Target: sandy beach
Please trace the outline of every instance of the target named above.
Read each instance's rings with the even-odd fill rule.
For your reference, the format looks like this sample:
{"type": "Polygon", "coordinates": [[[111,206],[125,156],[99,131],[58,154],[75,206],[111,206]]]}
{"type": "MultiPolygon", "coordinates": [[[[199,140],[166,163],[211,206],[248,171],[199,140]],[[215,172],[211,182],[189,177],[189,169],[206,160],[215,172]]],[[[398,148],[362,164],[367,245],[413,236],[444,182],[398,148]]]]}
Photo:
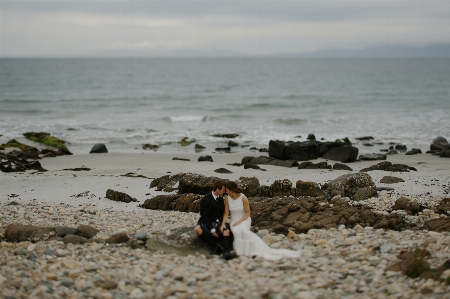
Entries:
{"type": "MultiPolygon", "coordinates": [[[[383,298],[387,296],[418,298],[449,298],[450,286],[441,280],[410,278],[399,272],[385,271],[387,267],[399,261],[399,253],[425,244],[431,255],[428,261],[433,269],[439,268],[450,256],[450,232],[384,230],[358,226],[326,229],[311,229],[307,234],[298,234],[293,237],[262,231],[262,235],[271,236],[264,239],[275,248],[287,248],[302,251],[301,259],[272,262],[243,257],[227,262],[219,257],[200,254],[183,256],[152,251],[144,248],[132,249],[124,244],[92,243],[76,245],[57,240],[49,241],[9,243],[3,240],[0,246],[0,292],[3,298],[255,298],[321,298],[332,296],[351,298],[383,298]]],[[[128,153],[89,154],[46,158],[39,161],[46,172],[0,173],[1,190],[0,199],[2,210],[0,238],[4,238],[6,226],[14,223],[29,224],[42,227],[91,225],[99,231],[96,237],[105,239],[118,232],[124,232],[132,238],[136,233],[163,234],[182,227],[193,227],[198,219],[198,213],[147,210],[139,207],[145,200],[165,193],[149,187],[152,180],[168,174],[193,173],[233,180],[243,177],[256,177],[262,185],[269,185],[279,179],[288,179],[294,183],[298,180],[323,184],[344,174],[354,173],[382,161],[358,161],[346,164],[354,170],[303,169],[266,165],[260,165],[265,171],[229,165],[240,162],[244,156],[262,157],[268,153],[248,152],[230,153],[147,152],[134,154],[128,153]],[[123,192],[139,201],[127,203],[112,201],[104,197],[107,189],[123,192]],[[215,162],[198,162],[198,156],[210,154],[215,162]],[[225,167],[233,173],[219,174],[213,170],[225,167]],[[90,171],[64,170],[89,167],[90,171]],[[191,160],[171,160],[175,157],[191,160]]],[[[368,172],[377,187],[389,187],[395,190],[379,191],[379,196],[365,201],[375,210],[391,212],[395,199],[405,196],[431,209],[443,199],[450,197],[450,160],[428,154],[406,155],[388,155],[387,161],[414,167],[417,171],[395,173],[378,170],[368,172]],[[396,176],[406,181],[394,184],[384,184],[379,182],[383,176],[396,176]]],[[[317,159],[313,163],[324,162],[332,165],[336,162],[317,159]]],[[[450,217],[431,213],[431,217],[450,217]]],[[[450,275],[449,270],[442,275],[450,275]]]]}

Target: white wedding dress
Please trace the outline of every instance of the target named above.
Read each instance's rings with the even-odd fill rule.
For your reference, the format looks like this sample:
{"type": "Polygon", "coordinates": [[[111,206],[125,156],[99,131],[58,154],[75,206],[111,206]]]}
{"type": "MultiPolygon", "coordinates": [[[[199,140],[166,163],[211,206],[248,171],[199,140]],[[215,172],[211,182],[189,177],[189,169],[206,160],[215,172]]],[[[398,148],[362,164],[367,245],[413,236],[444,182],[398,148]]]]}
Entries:
{"type": "Polygon", "coordinates": [[[260,256],[268,260],[278,260],[284,257],[297,258],[301,256],[301,252],[284,249],[275,249],[271,248],[257,235],[250,230],[251,224],[251,218],[249,217],[237,226],[232,226],[236,221],[240,220],[245,213],[243,203],[243,193],[234,201],[230,196],[227,196],[228,204],[231,218],[230,221],[231,230],[234,237],[233,247],[237,255],[243,255],[249,257],[260,256]]]}

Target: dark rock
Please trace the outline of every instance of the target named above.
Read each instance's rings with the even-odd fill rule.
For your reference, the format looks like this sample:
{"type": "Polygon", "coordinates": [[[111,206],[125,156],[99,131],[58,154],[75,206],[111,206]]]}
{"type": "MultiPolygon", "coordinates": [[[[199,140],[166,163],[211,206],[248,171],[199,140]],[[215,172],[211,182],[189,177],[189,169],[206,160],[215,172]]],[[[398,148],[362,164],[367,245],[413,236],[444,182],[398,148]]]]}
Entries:
{"type": "Polygon", "coordinates": [[[411,201],[410,199],[403,197],[399,197],[395,202],[394,207],[393,205],[393,210],[404,210],[409,214],[417,214],[420,210],[420,205],[415,201],[411,201]]]}
{"type": "Polygon", "coordinates": [[[108,151],[105,145],[106,144],[100,143],[98,143],[94,145],[91,149],[90,153],[108,153],[108,151]]]}
{"type": "Polygon", "coordinates": [[[417,170],[413,167],[408,166],[403,164],[393,164],[388,161],[384,161],[386,162],[381,162],[377,164],[364,169],[359,172],[365,172],[373,170],[382,170],[392,172],[409,172],[409,170],[413,170],[415,171],[417,170]]]}
{"type": "Polygon", "coordinates": [[[359,158],[361,160],[386,160],[387,156],[384,154],[377,154],[373,153],[373,154],[360,155],[359,158]]]}
{"type": "Polygon", "coordinates": [[[105,197],[111,200],[115,201],[119,201],[127,203],[132,202],[137,202],[137,199],[133,198],[127,194],[122,192],[111,190],[113,189],[107,189],[105,197]]]}
{"type": "Polygon", "coordinates": [[[100,286],[104,289],[108,290],[116,288],[118,284],[116,281],[111,280],[107,280],[100,286]]]}
{"type": "Polygon", "coordinates": [[[306,169],[306,167],[312,164],[313,164],[313,163],[309,161],[305,161],[305,162],[300,163],[298,167],[298,169],[306,169]]]}
{"type": "Polygon", "coordinates": [[[402,252],[398,257],[399,261],[385,269],[385,272],[390,271],[397,272],[401,272],[405,275],[410,276],[408,277],[414,278],[418,277],[429,268],[430,264],[425,260],[431,255],[424,248],[422,249],[415,247],[414,251],[410,251],[402,252]]]}
{"type": "Polygon", "coordinates": [[[229,152],[231,151],[231,148],[229,147],[226,147],[222,148],[215,148],[216,151],[220,151],[229,152]]]}
{"type": "Polygon", "coordinates": [[[173,157],[172,160],[188,161],[192,161],[190,159],[184,158],[173,157]]]}
{"type": "Polygon", "coordinates": [[[361,172],[360,173],[343,175],[327,183],[322,186],[322,190],[327,193],[329,197],[333,197],[339,195],[345,197],[349,197],[353,200],[357,201],[364,200],[377,195],[376,187],[370,176],[367,173],[361,172]]]}
{"type": "Polygon", "coordinates": [[[375,139],[371,136],[366,136],[362,137],[355,138],[356,140],[365,141],[371,140],[375,139]]]}
{"type": "Polygon", "coordinates": [[[450,202],[447,202],[443,201],[438,205],[434,207],[436,208],[432,209],[437,213],[446,215],[450,215],[450,202]]]}
{"type": "Polygon", "coordinates": [[[199,144],[195,144],[195,147],[193,147],[197,150],[202,150],[206,148],[206,147],[199,144]]]}
{"type": "Polygon", "coordinates": [[[308,233],[309,230],[313,228],[313,224],[309,223],[298,223],[300,224],[296,227],[296,231],[299,233],[303,233],[304,234],[308,233]]]}
{"type": "Polygon", "coordinates": [[[250,169],[248,168],[253,169],[259,169],[261,168],[257,165],[249,163],[248,163],[244,165],[244,169],[250,169]]]}
{"type": "Polygon", "coordinates": [[[268,149],[266,148],[263,148],[259,149],[259,152],[268,152],[268,149]]]}
{"type": "Polygon", "coordinates": [[[149,149],[152,150],[156,150],[160,147],[158,145],[152,144],[146,143],[148,144],[143,144],[142,149],[145,150],[149,149]]]}
{"type": "Polygon", "coordinates": [[[232,173],[231,171],[225,168],[217,168],[219,169],[215,169],[214,172],[219,173],[232,173]]]}
{"type": "Polygon", "coordinates": [[[336,170],[346,170],[353,171],[353,169],[347,165],[339,163],[335,163],[333,166],[333,169],[336,170]]]}
{"type": "Polygon", "coordinates": [[[0,170],[3,172],[23,172],[27,170],[47,171],[41,167],[40,161],[29,161],[25,159],[17,157],[14,150],[14,152],[8,154],[0,153],[0,170]]]}
{"type": "Polygon", "coordinates": [[[376,188],[378,192],[379,191],[392,191],[396,189],[391,187],[387,187],[381,186],[383,187],[378,187],[376,188]]]}
{"type": "Polygon", "coordinates": [[[94,237],[99,231],[99,230],[89,225],[79,225],[76,230],[78,235],[89,239],[90,238],[94,237]]]}
{"type": "Polygon", "coordinates": [[[117,233],[111,236],[107,239],[106,238],[106,243],[117,244],[121,243],[125,243],[129,241],[130,239],[126,233],[117,233]]]}
{"type": "Polygon", "coordinates": [[[205,155],[207,156],[201,156],[198,158],[198,162],[208,161],[209,162],[213,162],[213,158],[209,155],[205,155]]]}
{"type": "Polygon", "coordinates": [[[388,155],[394,155],[399,153],[395,150],[393,149],[392,149],[388,151],[387,154],[388,155]]]}
{"type": "Polygon", "coordinates": [[[238,145],[240,144],[234,141],[232,141],[230,140],[227,145],[230,147],[240,146],[238,145]]]}
{"type": "MultiPolygon", "coordinates": [[[[314,164],[315,163],[311,163],[304,167],[304,169],[331,169],[331,165],[328,165],[327,162],[321,162],[314,164]]],[[[300,168],[300,165],[299,166],[300,168]]]]}
{"type": "Polygon", "coordinates": [[[308,133],[307,139],[310,140],[316,140],[316,138],[314,134],[310,133],[309,135],[308,133]]]}
{"type": "Polygon", "coordinates": [[[275,159],[268,163],[268,165],[278,166],[287,167],[289,167],[298,166],[298,162],[294,160],[275,160],[275,159]]]}
{"type": "Polygon", "coordinates": [[[150,199],[145,200],[141,207],[143,208],[157,210],[171,210],[187,212],[199,212],[200,201],[203,195],[188,193],[190,194],[184,194],[162,195],[156,196],[150,199]]]}
{"type": "Polygon", "coordinates": [[[409,151],[404,154],[406,155],[411,155],[420,154],[423,152],[419,149],[414,148],[409,151]]]}
{"type": "Polygon", "coordinates": [[[257,165],[260,164],[266,165],[275,160],[275,159],[270,157],[264,156],[256,157],[250,156],[246,156],[242,159],[241,164],[245,164],[244,165],[248,163],[257,165]]]}
{"type": "Polygon", "coordinates": [[[231,139],[239,136],[239,134],[214,134],[211,136],[222,138],[227,138],[231,139]]]}
{"type": "Polygon", "coordinates": [[[439,154],[441,158],[442,157],[450,158],[450,145],[446,145],[440,152],[439,154]]]}
{"type": "MultiPolygon", "coordinates": [[[[322,145],[324,146],[324,150],[321,152],[325,152],[329,149],[324,144],[318,141],[294,142],[287,142],[275,140],[270,140],[268,152],[270,157],[280,160],[290,160],[304,161],[312,159],[316,159],[320,156],[319,154],[319,150],[322,145]]],[[[340,145],[344,145],[341,142],[340,145]]]]}
{"type": "Polygon", "coordinates": [[[402,182],[406,182],[401,178],[390,176],[384,176],[380,181],[380,183],[390,184],[402,182]]]}
{"type": "Polygon", "coordinates": [[[441,136],[439,136],[433,140],[431,145],[430,146],[430,150],[435,150],[440,151],[447,145],[449,145],[448,141],[443,137],[441,136]]]}
{"type": "Polygon", "coordinates": [[[74,235],[70,234],[68,234],[63,238],[63,242],[66,244],[81,244],[86,243],[87,239],[81,236],[74,235]]]}
{"type": "Polygon", "coordinates": [[[75,234],[77,233],[77,229],[75,228],[63,226],[59,226],[55,227],[56,234],[60,237],[64,237],[66,235],[71,234],[75,234]]]}
{"type": "Polygon", "coordinates": [[[395,144],[395,150],[402,152],[406,152],[407,150],[407,149],[406,145],[397,144],[396,146],[395,144]]]}
{"type": "Polygon", "coordinates": [[[347,163],[356,161],[356,160],[358,156],[358,150],[357,148],[350,145],[345,145],[343,146],[337,147],[332,149],[323,155],[322,158],[336,161],[340,161],[342,163],[347,163]]]}

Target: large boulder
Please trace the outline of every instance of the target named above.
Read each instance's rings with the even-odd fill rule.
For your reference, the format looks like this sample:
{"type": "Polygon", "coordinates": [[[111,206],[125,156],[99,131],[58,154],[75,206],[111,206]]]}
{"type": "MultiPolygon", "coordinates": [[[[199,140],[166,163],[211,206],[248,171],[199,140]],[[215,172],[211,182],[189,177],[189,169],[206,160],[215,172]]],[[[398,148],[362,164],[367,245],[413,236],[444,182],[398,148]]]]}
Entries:
{"type": "MultiPolygon", "coordinates": [[[[270,157],[280,160],[287,160],[306,161],[312,159],[316,159],[320,156],[319,152],[322,145],[322,143],[317,141],[293,142],[291,141],[287,142],[276,140],[270,140],[268,152],[270,157]]],[[[327,149],[321,151],[327,151],[327,149]]]]}
{"type": "Polygon", "coordinates": [[[419,211],[420,213],[420,205],[416,202],[418,201],[412,201],[409,199],[405,197],[399,197],[395,202],[394,207],[393,205],[393,210],[403,210],[407,212],[409,214],[417,214],[419,211]]]}
{"type": "Polygon", "coordinates": [[[339,177],[327,183],[322,186],[322,190],[330,197],[338,195],[345,197],[349,197],[353,200],[358,201],[367,199],[377,195],[377,190],[375,185],[371,177],[366,173],[360,173],[362,172],[354,174],[346,174],[339,177]]]}
{"type": "Polygon", "coordinates": [[[323,159],[327,159],[335,161],[338,161],[342,163],[347,163],[356,161],[356,160],[358,156],[358,148],[354,147],[350,145],[346,145],[342,146],[333,148],[322,156],[323,159]]]}

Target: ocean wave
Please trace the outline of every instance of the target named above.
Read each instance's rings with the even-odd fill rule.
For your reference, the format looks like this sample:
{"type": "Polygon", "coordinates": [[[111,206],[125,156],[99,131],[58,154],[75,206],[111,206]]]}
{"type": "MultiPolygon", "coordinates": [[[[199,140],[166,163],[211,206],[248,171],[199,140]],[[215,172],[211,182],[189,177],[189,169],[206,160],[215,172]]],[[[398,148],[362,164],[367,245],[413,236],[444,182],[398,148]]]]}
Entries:
{"type": "Polygon", "coordinates": [[[162,118],[162,120],[170,122],[195,122],[206,121],[208,120],[208,116],[196,115],[182,115],[178,116],[171,116],[162,118]]]}
{"type": "Polygon", "coordinates": [[[308,123],[308,121],[307,119],[295,118],[285,118],[283,119],[275,119],[274,122],[285,125],[296,125],[308,123]]]}

